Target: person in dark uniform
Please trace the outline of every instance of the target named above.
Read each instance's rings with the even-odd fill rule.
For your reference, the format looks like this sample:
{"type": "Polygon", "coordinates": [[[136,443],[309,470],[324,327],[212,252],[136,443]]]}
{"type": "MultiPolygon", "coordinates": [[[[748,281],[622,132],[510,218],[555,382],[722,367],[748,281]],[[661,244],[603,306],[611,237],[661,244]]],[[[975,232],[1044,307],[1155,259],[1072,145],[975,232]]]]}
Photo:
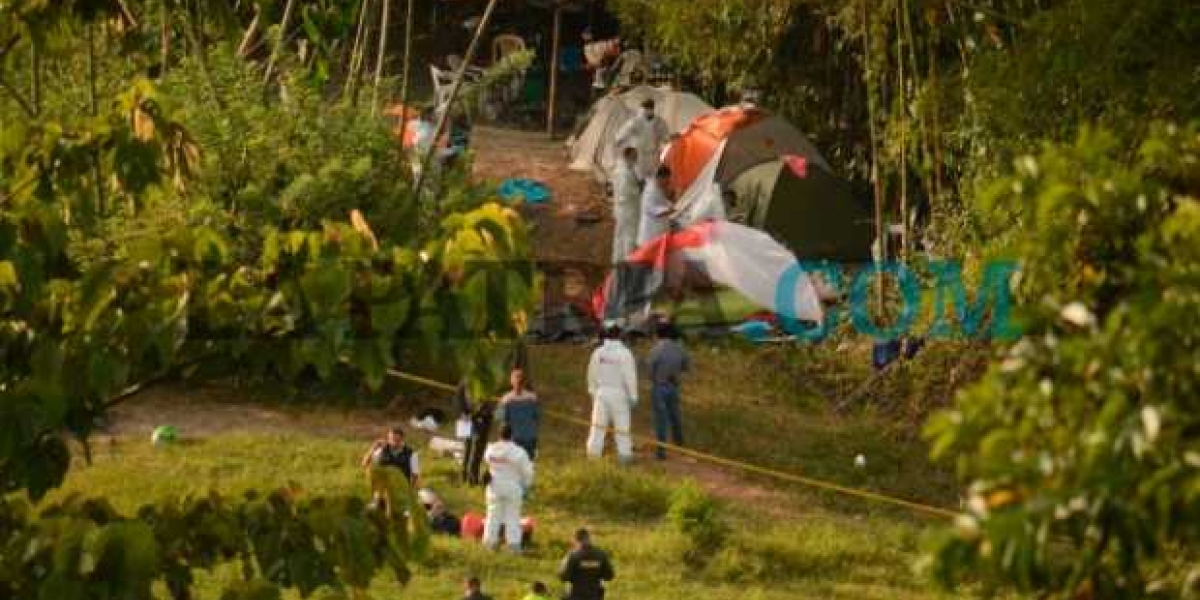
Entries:
{"type": "MultiPolygon", "coordinates": [[[[375,466],[396,468],[400,471],[413,489],[417,489],[419,482],[419,461],[416,451],[406,445],[404,439],[405,435],[403,429],[394,426],[387,434],[384,439],[376,440],[364,456],[361,463],[364,468],[375,466]]],[[[372,506],[382,509],[387,507],[387,501],[386,492],[377,489],[373,495],[372,506]]]]}
{"type": "Polygon", "coordinates": [[[462,474],[463,481],[471,485],[482,485],[481,470],[483,456],[490,437],[490,433],[494,419],[494,415],[497,404],[495,400],[485,400],[472,409],[463,412],[471,417],[471,435],[467,440],[464,454],[462,474]]]}
{"type": "Polygon", "coordinates": [[[419,483],[419,461],[417,452],[405,444],[405,434],[402,428],[395,427],[388,432],[384,439],[376,440],[362,459],[362,466],[387,466],[399,469],[412,487],[416,489],[419,483]]]}
{"type": "Polygon", "coordinates": [[[574,547],[563,560],[559,572],[559,579],[569,584],[570,590],[563,600],[603,600],[605,593],[604,582],[610,581],[616,576],[608,555],[602,550],[591,545],[590,535],[587,530],[582,528],[575,532],[574,547]]]}

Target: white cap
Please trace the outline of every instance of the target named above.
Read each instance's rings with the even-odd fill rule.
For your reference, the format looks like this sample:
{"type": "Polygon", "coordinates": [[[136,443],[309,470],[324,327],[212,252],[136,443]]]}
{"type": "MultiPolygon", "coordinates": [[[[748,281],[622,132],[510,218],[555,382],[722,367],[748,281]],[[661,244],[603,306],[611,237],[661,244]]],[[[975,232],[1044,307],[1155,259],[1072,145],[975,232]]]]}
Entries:
{"type": "Polygon", "coordinates": [[[417,493],[419,503],[425,505],[432,505],[436,503],[440,500],[436,493],[431,488],[421,488],[417,493]]]}

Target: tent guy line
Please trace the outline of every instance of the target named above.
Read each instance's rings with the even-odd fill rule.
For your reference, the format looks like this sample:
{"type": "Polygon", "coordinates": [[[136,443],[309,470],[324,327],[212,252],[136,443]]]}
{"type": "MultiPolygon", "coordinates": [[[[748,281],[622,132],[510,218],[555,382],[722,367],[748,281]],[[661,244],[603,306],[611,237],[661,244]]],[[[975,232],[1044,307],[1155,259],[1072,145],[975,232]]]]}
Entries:
{"type": "MultiPolygon", "coordinates": [[[[929,516],[952,518],[958,517],[961,513],[957,511],[860,489],[790,473],[722,457],[667,443],[661,443],[647,436],[631,433],[632,438],[641,443],[660,445],[666,449],[700,460],[721,466],[733,468],[783,481],[802,485],[854,497],[861,499],[900,507],[929,516]]],[[[445,391],[456,392],[459,387],[447,383],[389,368],[387,374],[392,377],[409,381],[445,391]]],[[[544,413],[557,420],[591,428],[592,424],[587,421],[555,411],[544,409],[544,413]]]]}

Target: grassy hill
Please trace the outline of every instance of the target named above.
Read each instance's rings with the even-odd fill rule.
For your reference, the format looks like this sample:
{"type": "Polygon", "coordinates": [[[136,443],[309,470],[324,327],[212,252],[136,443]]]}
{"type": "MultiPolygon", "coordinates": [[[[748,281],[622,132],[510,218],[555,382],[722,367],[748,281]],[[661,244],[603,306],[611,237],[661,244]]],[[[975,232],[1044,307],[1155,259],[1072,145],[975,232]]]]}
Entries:
{"type": "MultiPolygon", "coordinates": [[[[694,600],[832,598],[940,598],[912,570],[922,534],[938,520],[854,499],[792,487],[675,456],[663,464],[648,458],[643,447],[633,469],[582,459],[583,429],[551,420],[543,428],[545,454],[538,462],[538,481],[526,508],[539,524],[534,543],[523,556],[487,552],[472,542],[439,537],[409,585],[399,592],[392,581],[380,578],[371,589],[374,598],[457,599],[463,577],[478,574],[497,599],[520,598],[532,580],[551,582],[571,531],[582,525],[591,528],[598,544],[612,552],[618,573],[609,596],[614,599],[663,600],[685,597],[694,600]],[[675,526],[668,514],[679,496],[714,499],[725,540],[711,547],[699,547],[675,526]]],[[[229,390],[163,388],[119,411],[113,439],[96,444],[94,464],[75,466],[65,486],[50,499],[74,492],[105,496],[126,511],[151,498],[217,489],[227,492],[297,483],[309,493],[356,492],[366,495],[366,484],[356,462],[375,431],[405,416],[366,409],[347,410],[247,403],[229,390]],[[150,423],[180,424],[186,440],[171,447],[154,447],[149,442],[150,423]]],[[[894,433],[869,414],[840,419],[794,390],[768,350],[693,347],[697,370],[685,389],[685,416],[690,446],[733,458],[942,505],[953,504],[954,493],[947,476],[927,464],[922,446],[894,433]],[[868,468],[857,471],[851,461],[858,452],[868,456],[868,468]]],[[[587,414],[581,379],[588,348],[556,347],[533,350],[533,377],[549,409],[576,415],[587,414]]],[[[447,498],[452,511],[483,510],[483,491],[456,484],[457,463],[423,454],[426,481],[447,498]]],[[[232,568],[211,574],[202,597],[216,598],[217,583],[237,575],[232,568]]],[[[635,433],[650,433],[648,405],[637,408],[635,433]]]]}

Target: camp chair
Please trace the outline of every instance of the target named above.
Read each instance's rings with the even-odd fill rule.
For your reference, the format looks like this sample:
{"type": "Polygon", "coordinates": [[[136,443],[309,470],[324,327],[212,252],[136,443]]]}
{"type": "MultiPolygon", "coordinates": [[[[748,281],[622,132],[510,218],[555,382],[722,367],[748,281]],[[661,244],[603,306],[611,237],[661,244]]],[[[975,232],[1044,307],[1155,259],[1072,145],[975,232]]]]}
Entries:
{"type": "MultiPolygon", "coordinates": [[[[478,81],[484,76],[485,72],[483,68],[469,65],[466,69],[464,75],[466,83],[474,83],[478,81]]],[[[446,61],[451,73],[456,73],[463,63],[462,57],[456,54],[447,55],[446,61]]]]}
{"type": "Polygon", "coordinates": [[[495,64],[499,62],[508,55],[525,50],[526,46],[522,38],[512,34],[502,34],[494,37],[492,41],[492,63],[495,64]]]}
{"type": "MultiPolygon", "coordinates": [[[[494,37],[492,41],[492,64],[496,65],[506,57],[517,52],[526,50],[526,45],[521,37],[511,34],[502,34],[494,37]]],[[[502,99],[505,103],[511,103],[519,97],[524,86],[524,75],[515,77],[507,89],[501,89],[502,99]]]]}
{"type": "Polygon", "coordinates": [[[429,66],[432,81],[434,88],[434,99],[435,105],[439,110],[449,102],[450,96],[454,81],[454,75],[452,72],[443,70],[434,65],[429,66]]]}

